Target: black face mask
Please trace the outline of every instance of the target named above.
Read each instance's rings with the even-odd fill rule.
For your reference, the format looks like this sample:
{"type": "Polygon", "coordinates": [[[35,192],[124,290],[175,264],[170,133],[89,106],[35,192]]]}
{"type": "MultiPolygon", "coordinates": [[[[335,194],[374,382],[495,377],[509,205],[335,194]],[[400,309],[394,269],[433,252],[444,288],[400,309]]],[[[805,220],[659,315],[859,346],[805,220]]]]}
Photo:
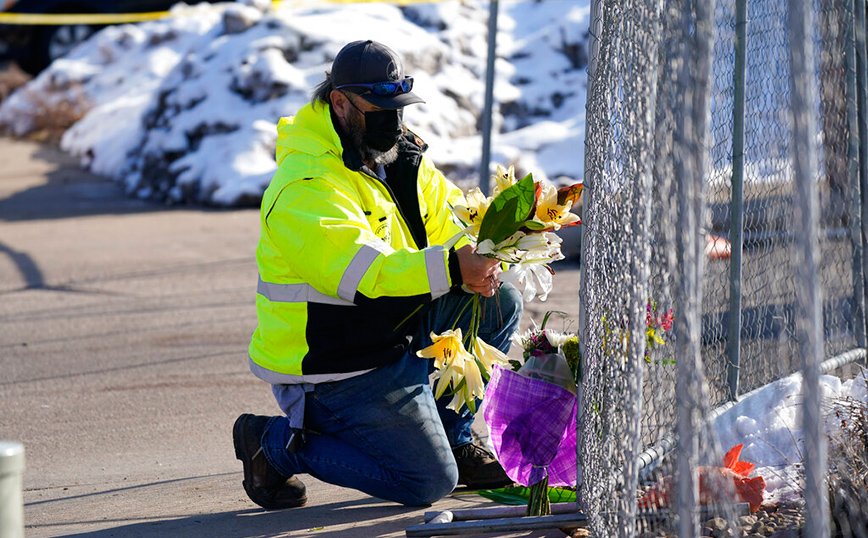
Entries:
{"type": "Polygon", "coordinates": [[[364,112],[365,126],[366,126],[364,140],[369,147],[380,152],[385,152],[392,148],[397,142],[402,133],[402,109],[396,110],[381,110],[364,112]]]}

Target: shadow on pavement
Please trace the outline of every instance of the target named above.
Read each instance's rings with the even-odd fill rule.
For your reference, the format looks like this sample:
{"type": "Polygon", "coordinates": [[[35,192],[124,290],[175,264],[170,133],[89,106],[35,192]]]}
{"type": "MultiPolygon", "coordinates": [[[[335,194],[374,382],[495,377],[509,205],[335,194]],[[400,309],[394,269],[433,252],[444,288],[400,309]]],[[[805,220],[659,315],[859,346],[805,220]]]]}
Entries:
{"type": "Polygon", "coordinates": [[[122,187],[118,182],[92,174],[80,168],[72,157],[65,155],[58,149],[45,145],[39,145],[30,158],[56,165],[56,169],[45,174],[46,182],[14,193],[0,200],[0,221],[15,221],[60,218],[106,214],[118,214],[164,210],[168,207],[127,197],[122,187]]]}
{"type": "Polygon", "coordinates": [[[53,219],[110,214],[126,214],[191,209],[206,211],[233,211],[233,208],[217,208],[200,206],[169,205],[128,196],[120,182],[88,172],[80,167],[76,158],[63,153],[60,149],[46,144],[32,144],[36,149],[27,159],[41,161],[57,167],[44,174],[45,182],[16,192],[0,200],[0,221],[19,221],[43,219],[53,219]]]}
{"type": "MultiPolygon", "coordinates": [[[[70,538],[147,538],[182,537],[186,538],[231,536],[235,538],[251,538],[287,536],[289,532],[301,537],[310,535],[333,538],[352,538],[384,536],[396,533],[403,534],[405,527],[421,523],[417,508],[397,506],[384,506],[380,500],[371,498],[272,512],[256,509],[189,516],[159,520],[145,519],[129,524],[130,518],[117,519],[125,525],[100,530],[64,535],[70,538]]],[[[106,520],[75,522],[82,525],[93,524],[106,525],[106,520]]]]}

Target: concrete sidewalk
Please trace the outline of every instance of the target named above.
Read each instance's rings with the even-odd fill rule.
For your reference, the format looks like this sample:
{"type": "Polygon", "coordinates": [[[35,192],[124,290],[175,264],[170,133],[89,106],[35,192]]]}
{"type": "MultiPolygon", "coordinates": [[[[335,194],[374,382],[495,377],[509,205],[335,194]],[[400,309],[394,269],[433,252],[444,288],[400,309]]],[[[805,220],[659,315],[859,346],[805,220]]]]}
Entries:
{"type": "MultiPolygon", "coordinates": [[[[282,512],[264,512],[248,500],[241,486],[241,465],[234,457],[230,429],[239,413],[279,414],[268,387],[247,369],[246,346],[255,325],[254,297],[257,272],[253,256],[259,232],[257,210],[174,209],[127,199],[117,184],[81,171],[72,159],[49,147],[0,137],[0,349],[0,439],[22,442],[26,447],[25,502],[26,537],[33,538],[68,536],[109,537],[402,537],[407,526],[422,524],[425,511],[495,506],[483,497],[458,491],[429,508],[409,509],[301,475],[309,490],[309,506],[282,512]]],[[[523,324],[542,319],[545,310],[562,310],[577,318],[578,265],[561,261],[556,267],[555,292],[546,303],[529,303],[523,324]]],[[[513,533],[505,536],[563,537],[561,530],[513,533]]]]}

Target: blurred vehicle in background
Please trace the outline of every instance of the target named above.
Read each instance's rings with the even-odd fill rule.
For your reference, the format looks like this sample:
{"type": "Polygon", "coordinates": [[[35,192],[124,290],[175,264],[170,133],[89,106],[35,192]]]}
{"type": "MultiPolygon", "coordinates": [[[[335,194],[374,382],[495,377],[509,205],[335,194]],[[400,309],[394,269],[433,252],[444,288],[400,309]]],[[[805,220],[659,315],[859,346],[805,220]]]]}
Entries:
{"type": "MultiPolygon", "coordinates": [[[[7,59],[15,61],[21,69],[34,76],[45,68],[54,60],[64,55],[105,25],[101,24],[16,25],[0,23],[0,59],[7,59]]],[[[0,0],[0,12],[39,14],[84,14],[137,13],[165,11],[179,0],[0,0]]],[[[219,0],[204,0],[213,2],[219,0]]]]}

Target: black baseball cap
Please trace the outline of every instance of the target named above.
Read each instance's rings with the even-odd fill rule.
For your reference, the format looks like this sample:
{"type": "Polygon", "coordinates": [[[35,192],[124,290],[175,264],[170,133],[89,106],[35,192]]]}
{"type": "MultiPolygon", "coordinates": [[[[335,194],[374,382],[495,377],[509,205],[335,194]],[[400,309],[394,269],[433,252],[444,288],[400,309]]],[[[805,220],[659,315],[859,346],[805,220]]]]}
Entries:
{"type": "Polygon", "coordinates": [[[334,89],[345,85],[345,90],[356,93],[373,105],[386,109],[397,109],[409,104],[425,102],[421,98],[410,92],[399,92],[392,95],[379,95],[363,87],[353,87],[352,84],[374,84],[382,82],[401,82],[405,78],[402,60],[392,49],[380,43],[370,40],[352,42],[344,46],[338,53],[333,63],[330,78],[334,89]]]}

